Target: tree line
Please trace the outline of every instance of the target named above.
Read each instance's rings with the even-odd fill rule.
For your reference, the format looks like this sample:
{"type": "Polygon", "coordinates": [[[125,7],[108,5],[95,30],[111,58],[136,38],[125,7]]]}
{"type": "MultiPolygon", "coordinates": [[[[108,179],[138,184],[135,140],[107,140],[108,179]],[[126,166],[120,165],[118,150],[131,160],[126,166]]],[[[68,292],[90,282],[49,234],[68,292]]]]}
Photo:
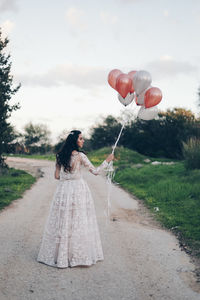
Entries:
{"type": "MultiPolygon", "coordinates": [[[[118,145],[137,151],[142,154],[154,157],[161,157],[181,159],[183,156],[183,142],[185,142],[192,137],[200,139],[200,119],[195,117],[195,116],[191,111],[180,108],[174,108],[165,112],[160,112],[158,118],[148,121],[144,121],[137,118],[129,122],[124,129],[118,145]]],[[[109,115],[99,124],[92,128],[91,133],[90,145],[91,149],[97,149],[106,146],[112,146],[114,143],[119,133],[122,123],[121,118],[116,118],[111,115],[109,115]]]]}
{"type": "MultiPolygon", "coordinates": [[[[175,108],[160,113],[156,119],[148,121],[144,121],[140,119],[135,119],[127,122],[125,126],[118,144],[119,146],[123,146],[136,151],[142,154],[154,157],[161,157],[181,159],[183,158],[183,143],[187,143],[190,138],[195,138],[200,139],[200,119],[195,117],[195,116],[191,111],[180,108],[175,108]]],[[[6,153],[24,153],[29,154],[38,153],[42,154],[49,153],[55,153],[60,149],[66,137],[66,133],[65,131],[58,137],[58,141],[56,144],[52,145],[50,137],[51,137],[51,133],[46,124],[34,124],[30,122],[24,126],[24,132],[20,133],[16,131],[12,132],[13,141],[8,144],[6,148],[6,153]]],[[[85,150],[89,151],[101,148],[107,146],[112,147],[114,144],[120,131],[122,124],[122,119],[119,117],[117,118],[111,115],[108,115],[98,124],[90,128],[90,139],[86,140],[85,145],[85,150]]]]}

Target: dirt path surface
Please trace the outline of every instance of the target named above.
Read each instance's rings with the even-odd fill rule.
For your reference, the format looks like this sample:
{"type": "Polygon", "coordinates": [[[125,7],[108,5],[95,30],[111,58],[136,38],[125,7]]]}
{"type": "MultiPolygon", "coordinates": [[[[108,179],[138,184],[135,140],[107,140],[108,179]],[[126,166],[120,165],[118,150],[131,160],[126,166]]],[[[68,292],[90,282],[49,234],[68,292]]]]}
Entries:
{"type": "Polygon", "coordinates": [[[85,173],[85,177],[91,189],[94,199],[104,254],[104,260],[90,267],[79,267],[59,269],[44,265],[36,261],[45,223],[56,186],[57,182],[54,178],[54,163],[46,161],[15,158],[9,158],[8,162],[10,166],[27,170],[34,174],[41,174],[40,169],[45,174],[32,186],[31,190],[26,191],[23,198],[15,201],[0,213],[0,300],[107,300],[113,299],[134,300],[145,300],[149,299],[160,300],[200,300],[199,286],[195,279],[194,272],[195,267],[186,253],[180,250],[177,239],[169,232],[161,228],[153,219],[141,203],[116,186],[112,186],[112,218],[116,221],[111,221],[107,224],[104,214],[104,210],[107,194],[107,185],[104,177],[85,173]]]}

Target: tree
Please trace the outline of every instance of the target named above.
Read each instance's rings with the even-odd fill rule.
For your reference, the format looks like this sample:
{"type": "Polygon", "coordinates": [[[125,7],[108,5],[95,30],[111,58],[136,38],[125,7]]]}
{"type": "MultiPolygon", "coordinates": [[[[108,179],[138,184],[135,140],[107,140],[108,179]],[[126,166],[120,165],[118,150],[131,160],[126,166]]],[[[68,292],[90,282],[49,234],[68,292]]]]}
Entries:
{"type": "Polygon", "coordinates": [[[8,144],[13,138],[13,134],[12,136],[13,129],[11,125],[8,120],[12,112],[20,108],[19,103],[12,105],[9,102],[14,94],[17,92],[21,85],[14,87],[13,84],[13,77],[11,74],[11,69],[10,54],[5,54],[5,49],[9,42],[8,38],[3,39],[2,37],[1,28],[0,30],[0,168],[6,167],[4,159],[3,154],[6,150],[8,144]]]}
{"type": "Polygon", "coordinates": [[[64,129],[61,133],[57,138],[57,142],[58,141],[54,146],[54,153],[57,153],[62,147],[65,141],[67,136],[68,136],[69,132],[69,131],[68,129],[64,129]]]}
{"type": "MultiPolygon", "coordinates": [[[[200,136],[199,129],[199,122],[191,111],[180,108],[174,108],[174,109],[159,113],[159,118],[148,121],[137,119],[127,123],[123,131],[118,144],[136,151],[142,154],[155,157],[182,158],[182,148],[183,142],[186,142],[188,138],[200,136]]],[[[109,116],[104,119],[102,123],[92,128],[91,139],[91,145],[94,150],[105,146],[110,146],[114,144],[121,128],[121,120],[117,119],[112,116],[109,116]]]]}
{"type": "Polygon", "coordinates": [[[36,152],[45,153],[45,152],[50,150],[50,137],[51,133],[50,131],[45,124],[37,124],[33,125],[32,122],[30,122],[24,126],[24,132],[25,130],[24,137],[24,144],[29,150],[29,152],[34,153],[36,152]]]}
{"type": "Polygon", "coordinates": [[[197,94],[198,96],[197,105],[199,109],[200,107],[200,88],[199,86],[197,94]]]}
{"type": "MultiPolygon", "coordinates": [[[[114,145],[114,144],[119,133],[121,127],[121,123],[114,117],[110,115],[104,119],[102,124],[99,124],[97,125],[91,129],[91,146],[93,149],[97,149],[103,147],[110,146],[114,145]]],[[[120,145],[120,140],[119,143],[120,145]]]]}
{"type": "Polygon", "coordinates": [[[197,122],[194,115],[190,110],[186,110],[181,108],[174,108],[174,109],[159,113],[159,118],[154,120],[147,121],[137,120],[125,129],[125,131],[122,142],[124,146],[137,151],[143,154],[153,156],[161,156],[171,158],[182,158],[182,143],[192,136],[197,136],[197,128],[194,126],[197,122]]]}

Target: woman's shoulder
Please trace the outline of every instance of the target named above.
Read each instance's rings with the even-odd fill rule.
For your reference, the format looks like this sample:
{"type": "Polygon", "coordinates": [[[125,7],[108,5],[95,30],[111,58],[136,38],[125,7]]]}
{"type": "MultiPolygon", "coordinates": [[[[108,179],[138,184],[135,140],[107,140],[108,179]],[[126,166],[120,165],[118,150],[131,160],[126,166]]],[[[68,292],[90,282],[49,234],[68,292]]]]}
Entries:
{"type": "Polygon", "coordinates": [[[85,161],[87,158],[87,156],[84,152],[80,151],[79,154],[81,161],[85,161]]]}
{"type": "Polygon", "coordinates": [[[84,153],[80,151],[73,150],[72,152],[72,156],[75,156],[86,157],[85,153],[84,153]]]}
{"type": "Polygon", "coordinates": [[[81,157],[86,157],[86,154],[84,152],[80,151],[79,154],[81,157]]]}
{"type": "Polygon", "coordinates": [[[73,150],[72,153],[73,156],[77,155],[81,152],[76,151],[78,150],[73,150]]]}

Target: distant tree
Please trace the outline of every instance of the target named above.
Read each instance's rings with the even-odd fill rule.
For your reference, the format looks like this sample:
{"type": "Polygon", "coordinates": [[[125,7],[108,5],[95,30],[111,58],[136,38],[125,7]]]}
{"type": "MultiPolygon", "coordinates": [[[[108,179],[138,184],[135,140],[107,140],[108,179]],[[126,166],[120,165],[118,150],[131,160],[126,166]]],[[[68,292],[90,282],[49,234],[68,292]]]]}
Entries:
{"type": "Polygon", "coordinates": [[[11,129],[12,129],[10,134],[12,138],[11,137],[11,142],[8,143],[5,148],[5,153],[15,153],[15,145],[21,145],[19,144],[23,145],[23,137],[22,133],[18,132],[14,126],[12,126],[11,129]]]}
{"type": "Polygon", "coordinates": [[[114,144],[117,137],[119,133],[121,126],[121,124],[118,119],[110,115],[103,119],[102,123],[95,126],[91,128],[91,137],[90,142],[91,140],[90,146],[92,149],[96,149],[107,146],[111,146],[114,144]]]}
{"type": "MultiPolygon", "coordinates": [[[[188,138],[193,137],[197,137],[199,132],[199,124],[195,116],[191,111],[180,108],[175,108],[164,112],[160,112],[158,118],[150,121],[144,121],[140,119],[136,119],[126,124],[118,144],[139,152],[139,153],[155,157],[182,158],[182,148],[183,142],[187,141],[188,138]]],[[[121,128],[121,120],[117,119],[112,116],[107,116],[102,122],[91,129],[91,145],[92,149],[97,149],[106,146],[110,146],[114,144],[121,128]]]]}
{"type": "Polygon", "coordinates": [[[8,38],[3,39],[2,37],[1,28],[0,30],[0,168],[6,167],[4,159],[3,154],[6,150],[9,142],[11,142],[13,138],[13,129],[11,125],[8,120],[12,112],[20,108],[19,103],[12,105],[9,102],[14,94],[17,92],[21,85],[17,85],[15,88],[13,85],[13,77],[11,74],[11,68],[10,55],[5,53],[5,49],[9,42],[8,38]]]}
{"type": "Polygon", "coordinates": [[[23,154],[27,153],[26,148],[24,144],[24,137],[23,133],[18,131],[14,126],[13,128],[12,135],[13,137],[11,142],[9,142],[6,148],[6,153],[19,154],[23,154]]]}
{"type": "Polygon", "coordinates": [[[66,129],[65,128],[57,138],[57,142],[54,146],[54,153],[57,153],[61,148],[66,138],[69,133],[69,130],[66,129]]]}
{"type": "Polygon", "coordinates": [[[200,86],[198,89],[197,96],[198,94],[197,105],[200,110],[200,86]]]}
{"type": "Polygon", "coordinates": [[[24,145],[29,149],[30,153],[40,152],[45,153],[45,152],[50,150],[51,149],[50,144],[50,137],[51,133],[50,131],[45,124],[32,124],[32,122],[30,122],[24,126],[24,130],[25,132],[23,136],[24,136],[24,145]]]}
{"type": "Polygon", "coordinates": [[[122,142],[124,146],[135,150],[143,154],[147,155],[156,156],[160,156],[172,158],[182,158],[182,143],[192,136],[197,136],[197,129],[195,125],[197,121],[194,114],[190,110],[186,110],[181,108],[174,108],[174,109],[159,113],[159,118],[154,120],[147,121],[137,120],[130,125],[125,128],[124,134],[122,142]]]}
{"type": "Polygon", "coordinates": [[[166,119],[171,120],[177,120],[177,121],[190,123],[195,121],[195,117],[194,113],[190,110],[188,110],[181,108],[174,108],[171,110],[169,109],[165,112],[160,112],[159,116],[162,117],[166,117],[166,119]]]}

